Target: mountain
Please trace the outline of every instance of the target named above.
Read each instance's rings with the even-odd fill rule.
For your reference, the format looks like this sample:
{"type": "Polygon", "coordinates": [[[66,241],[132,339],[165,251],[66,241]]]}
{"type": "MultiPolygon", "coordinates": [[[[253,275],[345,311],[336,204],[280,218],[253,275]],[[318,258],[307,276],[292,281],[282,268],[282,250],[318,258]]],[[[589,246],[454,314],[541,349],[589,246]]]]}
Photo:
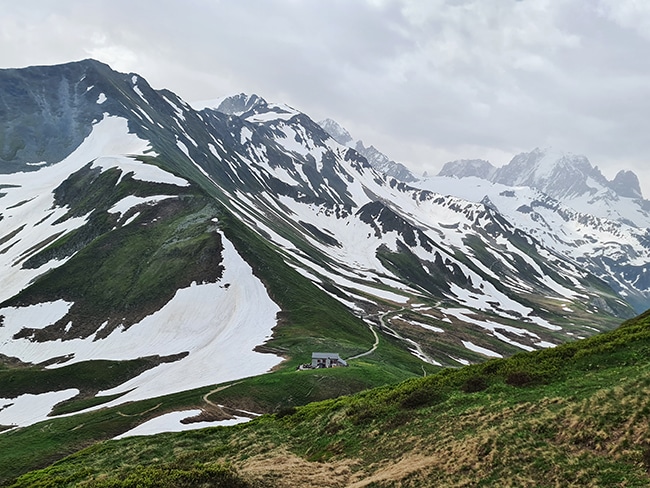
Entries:
{"type": "Polygon", "coordinates": [[[366,147],[361,139],[354,142],[352,137],[347,130],[331,119],[325,119],[317,123],[336,141],[342,145],[354,148],[360,154],[365,158],[374,169],[388,176],[390,176],[400,181],[408,183],[418,180],[405,166],[392,160],[373,146],[366,147]]]}
{"type": "Polygon", "coordinates": [[[642,199],[643,197],[640,186],[639,180],[636,174],[631,171],[622,170],[617,173],[614,179],[609,183],[609,187],[618,195],[625,198],[642,199]]]}
{"type": "Polygon", "coordinates": [[[491,180],[497,169],[488,161],[477,159],[471,160],[460,160],[446,163],[438,174],[438,176],[463,178],[468,177],[476,177],[488,180],[491,180]]]}
{"type": "MultiPolygon", "coordinates": [[[[628,267],[606,269],[624,248],[606,247],[600,257],[603,267],[594,270],[571,253],[559,252],[550,220],[545,232],[527,232],[521,221],[536,219],[534,211],[507,212],[502,208],[511,188],[478,201],[411,185],[374,169],[364,155],[334,139],[305,113],[244,93],[199,107],[190,105],[170,91],[153,89],[138,73],[122,74],[95,60],[60,65],[0,71],[2,117],[0,202],[0,425],[17,458],[7,457],[0,470],[28,470],[88,444],[125,433],[153,415],[173,414],[194,423],[233,421],[433,373],[438,370],[555,346],[616,327],[648,298],[626,285],[640,264],[627,260],[628,267]],[[331,372],[295,370],[316,352],[337,352],[351,366],[331,372]],[[50,428],[67,431],[54,442],[46,441],[50,428]],[[95,428],[100,417],[110,426],[95,428]]],[[[598,218],[602,235],[619,236],[615,245],[630,245],[643,258],[629,224],[598,218]]],[[[599,250],[588,232],[579,250],[599,250]]],[[[554,203],[541,198],[531,209],[539,214],[554,203]]],[[[587,228],[597,216],[583,214],[573,217],[587,228]]]]}
{"type": "Polygon", "coordinates": [[[334,120],[327,118],[317,123],[335,140],[335,141],[344,146],[350,146],[351,143],[353,143],[353,139],[349,132],[334,120]]]}
{"type": "Polygon", "coordinates": [[[609,181],[584,157],[548,150],[536,150],[515,156],[509,164],[497,169],[487,162],[461,161],[447,163],[437,177],[427,179],[419,185],[429,190],[446,192],[476,202],[489,201],[492,208],[528,234],[540,240],[546,248],[573,261],[605,281],[641,313],[647,309],[650,296],[650,283],[647,278],[649,254],[650,202],[643,199],[637,176],[631,171],[620,171],[613,181],[609,181]]]}

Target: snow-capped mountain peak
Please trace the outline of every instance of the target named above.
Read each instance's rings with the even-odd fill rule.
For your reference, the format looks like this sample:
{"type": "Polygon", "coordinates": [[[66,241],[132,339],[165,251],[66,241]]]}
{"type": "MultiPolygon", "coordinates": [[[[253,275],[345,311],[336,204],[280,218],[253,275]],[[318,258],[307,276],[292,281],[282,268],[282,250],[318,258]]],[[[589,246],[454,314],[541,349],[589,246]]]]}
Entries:
{"type": "Polygon", "coordinates": [[[453,177],[461,178],[468,177],[476,177],[488,180],[490,180],[496,171],[496,169],[489,161],[478,159],[464,159],[446,163],[438,174],[438,176],[453,177]]]}
{"type": "Polygon", "coordinates": [[[607,181],[597,168],[594,168],[585,156],[562,152],[550,148],[542,149],[537,148],[530,152],[517,155],[507,165],[497,169],[491,180],[497,183],[512,186],[527,186],[540,190],[554,198],[576,197],[585,194],[593,194],[602,188],[607,186],[607,181]]]}
{"type": "Polygon", "coordinates": [[[332,119],[327,118],[317,123],[339,144],[351,147],[351,143],[353,143],[353,139],[349,132],[342,126],[332,119]]]}
{"type": "Polygon", "coordinates": [[[234,115],[253,122],[256,122],[275,119],[288,119],[300,113],[300,112],[285,104],[281,104],[271,103],[256,94],[248,95],[244,93],[219,99],[219,104],[215,107],[206,107],[219,112],[229,115],[234,115]]]}
{"type": "Polygon", "coordinates": [[[354,141],[354,139],[347,130],[335,121],[328,118],[317,123],[332,137],[332,138],[340,144],[350,147],[366,158],[370,165],[378,171],[386,175],[407,183],[418,180],[403,164],[393,161],[387,156],[372,145],[367,148],[361,140],[354,141]]]}
{"type": "Polygon", "coordinates": [[[570,258],[606,281],[640,311],[645,310],[650,294],[650,282],[646,279],[650,254],[648,235],[650,227],[650,202],[643,199],[637,175],[630,171],[620,171],[611,182],[584,156],[548,149],[536,149],[530,152],[518,154],[506,165],[494,171],[488,162],[472,161],[458,161],[446,164],[438,177],[428,179],[421,187],[463,197],[476,202],[489,201],[492,208],[523,230],[541,240],[546,247],[570,258]]]}
{"type": "Polygon", "coordinates": [[[612,181],[608,181],[597,166],[593,166],[587,157],[549,148],[536,148],[530,152],[517,154],[507,165],[497,168],[487,161],[481,160],[460,160],[446,163],[437,176],[462,178],[469,177],[477,177],[496,183],[512,187],[525,186],[538,190],[555,199],[564,200],[585,197],[601,198],[609,192],[611,198],[643,198],[638,178],[632,171],[620,171],[612,181]]]}

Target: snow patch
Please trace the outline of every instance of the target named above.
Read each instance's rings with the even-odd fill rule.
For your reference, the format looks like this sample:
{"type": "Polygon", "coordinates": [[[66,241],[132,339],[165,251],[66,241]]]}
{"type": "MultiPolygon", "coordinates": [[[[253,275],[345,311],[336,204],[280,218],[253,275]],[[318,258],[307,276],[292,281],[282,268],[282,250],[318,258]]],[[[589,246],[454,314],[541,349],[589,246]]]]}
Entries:
{"type": "MultiPolygon", "coordinates": [[[[65,316],[68,312],[73,304],[73,302],[68,302],[61,299],[53,302],[48,302],[22,307],[8,307],[0,309],[0,316],[4,316],[4,320],[5,324],[11,324],[12,330],[18,331],[23,328],[41,329],[53,324],[65,316]]],[[[11,338],[0,327],[0,340],[4,339],[2,343],[3,347],[11,338]]],[[[8,330],[7,325],[3,329],[8,330]]]]}
{"type": "Polygon", "coordinates": [[[63,317],[71,305],[61,300],[53,303],[21,308],[7,308],[0,310],[5,317],[4,326],[0,328],[0,342],[3,353],[26,362],[39,363],[55,357],[74,356],[66,362],[50,366],[52,368],[88,360],[127,360],[150,355],[165,356],[188,352],[187,356],[176,362],[162,364],[103,394],[127,393],[102,408],[126,402],[144,399],[261,374],[280,363],[282,359],[276,355],[259,353],[253,350],[271,335],[279,308],[269,297],[263,284],[254,276],[251,268],[239,255],[232,244],[222,234],[224,274],[218,283],[198,284],[178,290],[173,298],[161,309],[125,330],[117,328],[107,338],[96,340],[96,336],[61,341],[33,342],[28,339],[14,339],[14,335],[27,324],[31,327],[44,327],[63,317]]]}
{"type": "Polygon", "coordinates": [[[469,341],[462,341],[463,345],[467,349],[485,356],[497,358],[502,358],[504,357],[500,354],[483,347],[476,345],[469,341]]]}
{"type": "Polygon", "coordinates": [[[186,410],[188,411],[171,412],[155,418],[141,424],[129,431],[115,437],[114,439],[122,439],[128,437],[153,435],[165,432],[177,432],[201,429],[207,427],[236,425],[251,420],[247,417],[236,417],[232,419],[212,422],[196,422],[185,424],[180,422],[184,419],[201,414],[201,410],[186,410]]]}
{"type": "MultiPolygon", "coordinates": [[[[153,164],[148,164],[130,157],[118,156],[104,156],[96,159],[93,163],[93,167],[99,167],[106,169],[116,167],[122,170],[122,177],[127,174],[131,173],[133,178],[137,180],[158,183],[169,184],[181,187],[186,187],[191,184],[185,179],[174,175],[153,164]]],[[[152,156],[151,151],[147,155],[152,156]]]]}
{"type": "Polygon", "coordinates": [[[125,213],[132,208],[138,205],[145,204],[152,204],[171,198],[176,198],[176,196],[166,195],[160,195],[144,197],[140,197],[129,195],[121,200],[111,207],[108,211],[110,213],[125,213]]]}
{"type": "Polygon", "coordinates": [[[68,389],[66,390],[50,392],[36,395],[34,394],[24,394],[12,399],[4,398],[0,398],[0,425],[20,427],[25,427],[47,419],[49,414],[54,406],[79,394],[79,390],[75,389],[68,389]]]}

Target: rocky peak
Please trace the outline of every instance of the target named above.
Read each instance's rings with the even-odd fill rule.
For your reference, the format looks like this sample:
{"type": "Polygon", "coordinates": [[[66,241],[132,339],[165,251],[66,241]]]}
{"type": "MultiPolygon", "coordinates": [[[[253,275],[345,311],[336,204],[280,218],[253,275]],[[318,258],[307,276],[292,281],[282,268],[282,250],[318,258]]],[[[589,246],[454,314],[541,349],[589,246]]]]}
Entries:
{"type": "Polygon", "coordinates": [[[355,150],[365,157],[371,165],[374,168],[389,176],[391,176],[401,181],[407,182],[412,182],[417,180],[409,170],[405,166],[390,159],[383,153],[371,145],[367,147],[362,143],[364,142],[360,140],[356,142],[355,150]]]}
{"type": "Polygon", "coordinates": [[[327,118],[317,123],[335,140],[335,141],[342,145],[349,146],[353,141],[353,139],[349,132],[334,120],[327,118]]]}
{"type": "Polygon", "coordinates": [[[643,198],[638,177],[633,171],[620,170],[610,184],[610,188],[616,192],[619,196],[630,198],[643,198]]]}
{"type": "Polygon", "coordinates": [[[335,121],[328,118],[317,123],[338,143],[352,148],[364,157],[373,168],[382,173],[407,183],[417,181],[417,178],[402,164],[391,159],[372,145],[367,148],[361,140],[355,141],[348,131],[335,121]]]}
{"type": "Polygon", "coordinates": [[[3,133],[0,139],[0,173],[32,170],[37,167],[29,164],[51,164],[62,160],[74,150],[89,134],[94,123],[102,119],[104,113],[123,114],[124,107],[112,101],[116,94],[134,90],[128,84],[129,76],[113,71],[106,64],[90,59],[51,66],[37,66],[19,69],[0,69],[0,117],[3,121],[3,133]]]}
{"type": "Polygon", "coordinates": [[[544,192],[554,198],[562,198],[594,193],[599,189],[594,187],[594,183],[602,187],[608,187],[608,182],[597,168],[594,168],[585,156],[545,149],[537,148],[530,152],[518,154],[506,165],[496,171],[492,179],[493,182],[511,186],[528,186],[544,192]]]}
{"type": "Polygon", "coordinates": [[[488,161],[479,159],[464,159],[446,163],[438,174],[438,176],[455,177],[461,178],[466,177],[475,177],[490,180],[497,169],[488,161]]]}
{"type": "Polygon", "coordinates": [[[467,159],[447,162],[437,176],[462,178],[466,177],[477,177],[508,186],[525,186],[537,189],[556,199],[568,198],[584,195],[592,195],[604,189],[611,190],[620,197],[643,199],[638,176],[631,171],[621,170],[611,182],[606,179],[598,167],[594,167],[586,157],[549,149],[536,148],[532,151],[518,154],[506,165],[498,169],[487,161],[478,159],[467,159]]]}
{"type": "Polygon", "coordinates": [[[216,108],[217,111],[230,115],[238,115],[238,116],[251,111],[259,111],[266,108],[269,104],[262,98],[255,94],[249,95],[241,92],[240,94],[224,98],[216,108]]]}

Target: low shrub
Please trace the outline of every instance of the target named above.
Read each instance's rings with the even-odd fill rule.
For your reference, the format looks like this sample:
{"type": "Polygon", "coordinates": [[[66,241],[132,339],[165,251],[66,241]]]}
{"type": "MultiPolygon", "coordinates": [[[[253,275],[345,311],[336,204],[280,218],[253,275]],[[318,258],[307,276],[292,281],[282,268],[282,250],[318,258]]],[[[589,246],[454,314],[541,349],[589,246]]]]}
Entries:
{"type": "Polygon", "coordinates": [[[94,480],[81,485],[88,488],[179,488],[202,486],[209,486],[215,488],[254,488],[256,484],[243,478],[230,467],[222,466],[210,466],[200,465],[187,469],[182,469],[156,466],[138,467],[125,477],[113,477],[106,479],[94,480]]]}
{"type": "Polygon", "coordinates": [[[294,406],[284,406],[279,408],[275,415],[276,418],[279,419],[290,416],[294,415],[297,411],[296,407],[294,406]]]}
{"type": "Polygon", "coordinates": [[[400,403],[403,408],[412,409],[433,405],[442,401],[443,397],[441,393],[435,390],[428,388],[419,388],[409,393],[400,403]]]}
{"type": "Polygon", "coordinates": [[[488,379],[484,376],[476,376],[468,378],[461,387],[461,390],[466,393],[474,393],[484,391],[489,386],[488,379]]]}
{"type": "Polygon", "coordinates": [[[506,384],[513,386],[522,387],[531,385],[539,382],[538,378],[531,374],[527,372],[523,371],[515,371],[508,374],[505,379],[506,384]]]}

